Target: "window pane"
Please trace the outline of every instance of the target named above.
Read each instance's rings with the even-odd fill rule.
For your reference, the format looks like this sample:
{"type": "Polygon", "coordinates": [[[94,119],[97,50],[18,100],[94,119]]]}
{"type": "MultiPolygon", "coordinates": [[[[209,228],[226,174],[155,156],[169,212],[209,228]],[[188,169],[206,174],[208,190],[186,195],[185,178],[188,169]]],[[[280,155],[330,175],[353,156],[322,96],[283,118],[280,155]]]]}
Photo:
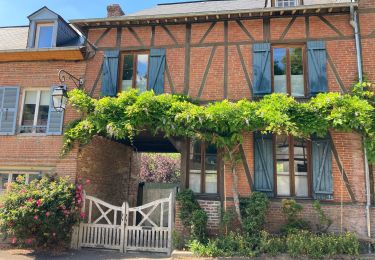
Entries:
{"type": "Polygon", "coordinates": [[[299,139],[295,139],[294,142],[294,161],[295,183],[295,190],[296,196],[307,197],[308,195],[308,167],[307,152],[307,148],[306,141],[299,139]]]}
{"type": "Polygon", "coordinates": [[[147,90],[147,86],[148,70],[148,65],[149,55],[147,54],[140,54],[138,55],[137,56],[137,71],[136,88],[140,90],[140,92],[143,92],[147,90]]]}
{"type": "Polygon", "coordinates": [[[39,32],[37,36],[38,38],[38,48],[48,48],[52,47],[52,42],[53,26],[46,26],[38,25],[38,32],[39,32]]]}
{"type": "Polygon", "coordinates": [[[40,180],[42,176],[41,174],[29,174],[28,183],[32,182],[34,180],[40,180]]]}
{"type": "Polygon", "coordinates": [[[291,74],[291,91],[292,96],[304,96],[304,80],[303,67],[302,48],[291,48],[290,51],[291,74]]]}
{"type": "Polygon", "coordinates": [[[205,193],[217,193],[217,148],[213,145],[207,145],[205,155],[205,193]]]}
{"type": "Polygon", "coordinates": [[[285,7],[296,6],[297,4],[297,0],[277,0],[277,2],[276,6],[279,7],[285,7]]]}
{"type": "Polygon", "coordinates": [[[123,64],[122,83],[122,91],[126,91],[132,88],[133,76],[134,57],[135,56],[131,54],[129,55],[125,55],[124,58],[123,64]]]}
{"type": "Polygon", "coordinates": [[[23,111],[21,126],[21,133],[31,133],[33,129],[33,127],[35,112],[36,107],[37,91],[25,91],[25,95],[23,111]]]}
{"type": "Polygon", "coordinates": [[[189,187],[192,191],[197,193],[201,193],[201,146],[201,142],[197,141],[192,141],[191,143],[189,161],[189,187]]]}
{"type": "Polygon", "coordinates": [[[289,164],[289,141],[288,136],[284,135],[281,135],[276,137],[276,147],[277,179],[277,194],[283,196],[290,196],[290,187],[289,164]]]}
{"type": "Polygon", "coordinates": [[[286,49],[284,48],[274,48],[273,57],[274,55],[274,92],[277,93],[286,93],[287,91],[287,85],[286,64],[286,49]]]}
{"type": "Polygon", "coordinates": [[[0,174],[0,194],[2,194],[6,191],[7,187],[8,180],[9,176],[9,174],[5,174],[4,173],[0,174]]]}
{"type": "Polygon", "coordinates": [[[37,127],[36,132],[39,133],[46,133],[47,124],[48,118],[49,109],[50,97],[49,91],[41,91],[41,94],[39,107],[39,111],[37,119],[37,127]]]}

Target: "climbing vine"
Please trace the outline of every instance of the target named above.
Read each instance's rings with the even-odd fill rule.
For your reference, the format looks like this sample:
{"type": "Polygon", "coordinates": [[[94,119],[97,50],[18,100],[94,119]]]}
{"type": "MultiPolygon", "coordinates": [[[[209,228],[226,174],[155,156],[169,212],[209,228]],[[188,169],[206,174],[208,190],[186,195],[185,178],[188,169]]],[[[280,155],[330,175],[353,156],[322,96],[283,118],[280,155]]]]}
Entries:
{"type": "Polygon", "coordinates": [[[235,147],[243,141],[243,132],[261,131],[279,134],[284,133],[299,137],[309,138],[313,133],[322,136],[326,134],[328,130],[347,131],[355,131],[367,139],[366,145],[371,162],[375,160],[375,116],[374,112],[375,96],[370,83],[362,83],[354,86],[352,93],[343,95],[339,93],[328,93],[320,94],[304,103],[298,102],[292,97],[282,94],[276,94],[268,95],[257,101],[241,100],[237,102],[224,101],[216,102],[203,106],[184,96],[167,94],[155,95],[151,91],[140,94],[134,90],[121,93],[117,98],[107,97],[98,100],[90,97],[82,90],[75,89],[69,92],[69,100],[72,107],[85,114],[82,119],[71,124],[65,132],[63,154],[67,154],[77,140],[81,144],[87,144],[96,134],[116,139],[132,139],[138,133],[147,129],[155,133],[162,132],[167,136],[198,138],[212,143],[220,147],[235,147]]]}
{"type": "Polygon", "coordinates": [[[235,102],[225,100],[211,103],[203,106],[185,96],[168,94],[156,95],[152,92],[147,92],[140,94],[135,90],[124,92],[115,97],[105,97],[98,100],[90,97],[82,90],[75,89],[69,92],[69,100],[72,107],[84,114],[82,119],[71,124],[64,134],[63,154],[68,153],[76,141],[81,144],[87,144],[95,135],[99,135],[118,140],[125,139],[132,141],[134,137],[142,131],[148,130],[155,134],[161,132],[170,137],[186,137],[200,139],[214,144],[225,151],[230,164],[233,179],[232,188],[234,203],[239,222],[242,223],[237,188],[238,177],[235,168],[239,146],[243,141],[243,132],[259,131],[277,134],[289,134],[297,137],[308,138],[312,135],[325,136],[329,130],[357,132],[364,138],[368,156],[370,161],[375,161],[375,116],[374,109],[375,99],[373,85],[369,83],[357,83],[349,94],[331,93],[325,93],[319,94],[305,102],[299,102],[292,97],[284,94],[272,94],[256,101],[250,101],[246,99],[235,102]]]}

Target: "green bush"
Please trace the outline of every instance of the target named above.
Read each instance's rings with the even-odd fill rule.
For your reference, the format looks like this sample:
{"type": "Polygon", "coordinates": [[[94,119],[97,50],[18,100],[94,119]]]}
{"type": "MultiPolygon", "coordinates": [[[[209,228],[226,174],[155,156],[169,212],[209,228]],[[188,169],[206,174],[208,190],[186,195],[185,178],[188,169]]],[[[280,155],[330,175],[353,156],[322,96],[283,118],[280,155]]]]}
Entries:
{"type": "Polygon", "coordinates": [[[264,229],[266,214],[270,203],[268,197],[263,193],[257,192],[253,192],[249,198],[241,200],[241,212],[243,219],[243,226],[244,230],[248,235],[255,236],[260,236],[260,232],[264,229]]]}
{"type": "Polygon", "coordinates": [[[300,218],[298,215],[303,209],[303,206],[297,203],[295,200],[291,199],[283,199],[282,202],[282,212],[286,218],[287,220],[287,224],[283,225],[281,228],[281,232],[285,234],[298,232],[300,230],[310,230],[310,223],[300,218]]]}
{"type": "Polygon", "coordinates": [[[286,242],[289,255],[293,257],[302,256],[308,256],[312,258],[321,258],[328,257],[341,254],[354,255],[354,256],[359,254],[359,242],[356,236],[351,233],[347,233],[339,235],[331,234],[325,234],[319,235],[313,234],[307,231],[301,231],[294,234],[289,234],[287,237],[286,242]]]}
{"type": "Polygon", "coordinates": [[[260,242],[260,252],[273,256],[275,256],[281,253],[285,253],[287,249],[286,246],[286,241],[285,237],[283,237],[273,236],[266,232],[267,231],[262,231],[262,234],[260,242]]]}
{"type": "Polygon", "coordinates": [[[16,181],[8,185],[8,192],[4,195],[2,205],[0,209],[0,227],[3,232],[12,238],[12,243],[16,244],[39,247],[43,246],[47,247],[64,245],[69,242],[73,226],[78,223],[79,217],[79,207],[82,201],[81,194],[82,186],[80,185],[77,193],[75,185],[64,178],[43,177],[41,180],[34,180],[29,184],[25,184],[24,177],[19,176],[16,181]]]}
{"type": "Polygon", "coordinates": [[[332,219],[329,218],[322,209],[319,201],[314,201],[313,206],[313,207],[318,216],[319,222],[317,225],[317,231],[323,233],[327,231],[332,224],[333,223],[332,219]]]}
{"type": "Polygon", "coordinates": [[[202,210],[198,202],[195,198],[193,191],[187,189],[177,194],[176,199],[180,204],[180,209],[179,216],[185,228],[187,228],[190,230],[192,239],[196,239],[200,242],[207,242],[207,229],[206,231],[208,217],[206,211],[202,210]]]}

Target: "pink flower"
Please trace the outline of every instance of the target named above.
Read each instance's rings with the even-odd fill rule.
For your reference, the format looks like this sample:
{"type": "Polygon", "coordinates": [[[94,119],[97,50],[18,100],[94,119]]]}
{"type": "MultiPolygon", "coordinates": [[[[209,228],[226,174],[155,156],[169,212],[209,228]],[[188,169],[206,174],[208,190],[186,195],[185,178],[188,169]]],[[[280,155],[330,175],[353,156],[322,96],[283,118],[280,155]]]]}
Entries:
{"type": "Polygon", "coordinates": [[[17,238],[15,236],[12,240],[12,244],[16,244],[17,240],[17,238]]]}
{"type": "Polygon", "coordinates": [[[38,220],[38,216],[36,214],[34,217],[34,220],[38,220]]]}
{"type": "Polygon", "coordinates": [[[82,185],[80,183],[77,187],[77,188],[79,191],[82,190],[82,185]]]}
{"type": "Polygon", "coordinates": [[[78,199],[77,202],[79,204],[83,201],[80,199],[78,199]]]}
{"type": "Polygon", "coordinates": [[[26,191],[27,190],[23,189],[22,188],[21,193],[26,193],[26,191]]]}
{"type": "Polygon", "coordinates": [[[27,244],[32,244],[33,240],[32,238],[28,238],[30,239],[26,239],[25,242],[27,244]]]}
{"type": "Polygon", "coordinates": [[[56,235],[56,233],[51,234],[55,237],[56,235]]]}
{"type": "Polygon", "coordinates": [[[50,214],[50,212],[46,212],[46,216],[47,218],[50,214]]]}
{"type": "Polygon", "coordinates": [[[33,202],[33,199],[31,198],[30,197],[27,201],[31,203],[33,202]]]}
{"type": "Polygon", "coordinates": [[[91,180],[87,179],[86,182],[87,185],[90,185],[91,184],[91,180]]]}
{"type": "Polygon", "coordinates": [[[38,208],[41,204],[41,200],[39,199],[38,198],[37,203],[36,201],[38,208]]]}
{"type": "Polygon", "coordinates": [[[85,212],[81,212],[80,215],[80,216],[83,220],[86,216],[85,212]]]}

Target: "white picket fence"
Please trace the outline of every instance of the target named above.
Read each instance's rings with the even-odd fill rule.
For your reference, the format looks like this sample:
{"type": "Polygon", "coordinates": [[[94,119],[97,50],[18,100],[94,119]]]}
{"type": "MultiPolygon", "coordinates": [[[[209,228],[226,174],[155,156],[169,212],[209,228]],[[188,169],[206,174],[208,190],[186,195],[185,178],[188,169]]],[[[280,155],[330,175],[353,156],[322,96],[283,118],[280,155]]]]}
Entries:
{"type": "Polygon", "coordinates": [[[174,195],[172,192],[168,198],[157,200],[147,204],[137,207],[130,208],[127,202],[124,202],[121,207],[115,206],[105,202],[97,198],[84,194],[84,201],[83,210],[86,211],[88,206],[87,216],[85,219],[73,233],[72,242],[72,248],[79,248],[85,247],[90,248],[99,248],[120,250],[120,252],[133,251],[142,251],[171,253],[172,243],[172,233],[174,210],[174,195]]]}

